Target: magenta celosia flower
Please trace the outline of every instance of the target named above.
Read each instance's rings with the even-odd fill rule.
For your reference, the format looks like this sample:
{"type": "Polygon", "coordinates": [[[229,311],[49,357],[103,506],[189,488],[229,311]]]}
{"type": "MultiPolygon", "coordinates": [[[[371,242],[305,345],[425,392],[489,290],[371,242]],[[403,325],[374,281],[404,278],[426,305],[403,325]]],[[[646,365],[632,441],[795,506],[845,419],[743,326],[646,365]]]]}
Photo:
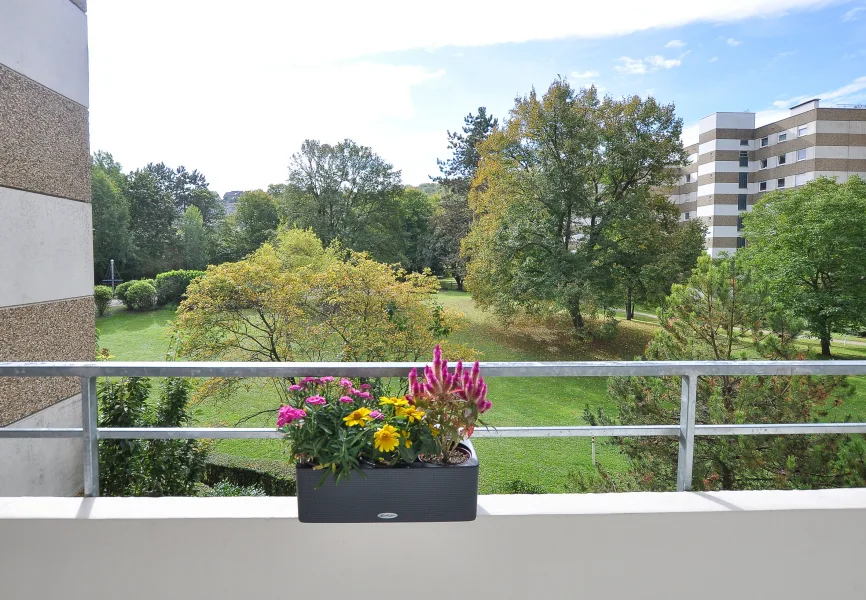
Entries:
{"type": "Polygon", "coordinates": [[[341,378],[340,381],[339,385],[346,388],[351,389],[353,388],[353,384],[352,381],[346,378],[341,378]]]}
{"type": "Polygon", "coordinates": [[[313,405],[323,405],[327,403],[327,401],[324,397],[317,395],[306,398],[306,403],[313,405]]]}
{"type": "Polygon", "coordinates": [[[327,376],[320,378],[320,382],[323,383],[330,383],[334,381],[336,379],[332,376],[327,376]]]}
{"type": "Polygon", "coordinates": [[[284,406],[279,409],[277,423],[277,427],[282,427],[302,418],[306,417],[306,411],[289,406],[284,406]]]}
{"type": "Polygon", "coordinates": [[[340,402],[345,403],[350,403],[354,402],[354,399],[349,396],[341,396],[339,399],[340,402]]]}
{"type": "Polygon", "coordinates": [[[304,389],[304,386],[296,384],[292,385],[287,389],[291,392],[295,392],[300,391],[304,389]]]}
{"type": "Polygon", "coordinates": [[[374,419],[380,419],[384,418],[384,414],[377,410],[376,410],[369,412],[369,416],[374,419]]]}

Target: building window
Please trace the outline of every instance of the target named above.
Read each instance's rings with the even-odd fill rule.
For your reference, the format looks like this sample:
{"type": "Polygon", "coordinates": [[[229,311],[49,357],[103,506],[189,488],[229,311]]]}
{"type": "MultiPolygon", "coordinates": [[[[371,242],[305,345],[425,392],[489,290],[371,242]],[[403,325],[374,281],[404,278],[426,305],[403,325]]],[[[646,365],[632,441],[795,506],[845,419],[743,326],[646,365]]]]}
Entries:
{"type": "Polygon", "coordinates": [[[797,151],[797,160],[799,161],[808,159],[807,158],[807,150],[805,149],[801,149],[797,151]]]}
{"type": "Polygon", "coordinates": [[[749,140],[745,139],[741,139],[740,141],[740,145],[743,146],[748,146],[749,144],[749,140]]]}
{"type": "Polygon", "coordinates": [[[784,165],[786,162],[786,154],[783,154],[778,156],[778,165],[784,165]]]}
{"type": "Polygon", "coordinates": [[[762,169],[766,169],[768,165],[768,159],[761,159],[760,164],[760,168],[762,169]]]}
{"type": "Polygon", "coordinates": [[[746,151],[741,151],[739,154],[739,166],[742,167],[748,167],[748,152],[746,151]]]}
{"type": "Polygon", "coordinates": [[[761,147],[765,147],[769,145],[769,139],[768,137],[764,137],[762,138],[761,139],[761,147]]]}
{"type": "Polygon", "coordinates": [[[759,191],[766,191],[767,189],[767,181],[762,181],[764,182],[760,182],[759,187],[759,191]]]}
{"type": "Polygon", "coordinates": [[[746,246],[745,242],[745,238],[741,237],[737,237],[737,248],[743,248],[746,246]]]}
{"type": "Polygon", "coordinates": [[[685,182],[687,183],[691,182],[691,178],[692,174],[691,173],[687,173],[685,176],[685,182]]]}
{"type": "Polygon", "coordinates": [[[778,136],[778,142],[782,142],[786,140],[787,138],[787,133],[780,133],[778,136]]]}
{"type": "Polygon", "coordinates": [[[684,215],[684,220],[690,220],[690,214],[689,212],[685,212],[684,215]]]}
{"type": "Polygon", "coordinates": [[[738,216],[737,221],[737,231],[741,231],[743,228],[743,218],[740,216],[738,216]]]}
{"type": "Polygon", "coordinates": [[[747,189],[748,187],[748,173],[746,172],[740,172],[739,175],[739,188],[742,189],[747,189]]]}
{"type": "Polygon", "coordinates": [[[784,188],[785,186],[785,179],[783,178],[779,178],[777,181],[777,188],[784,188]]]}
{"type": "Polygon", "coordinates": [[[798,127],[797,132],[798,137],[807,135],[808,133],[808,127],[806,126],[802,126],[798,127]]]}
{"type": "Polygon", "coordinates": [[[739,194],[738,197],[738,210],[746,210],[747,208],[747,195],[745,194],[739,194]]]}

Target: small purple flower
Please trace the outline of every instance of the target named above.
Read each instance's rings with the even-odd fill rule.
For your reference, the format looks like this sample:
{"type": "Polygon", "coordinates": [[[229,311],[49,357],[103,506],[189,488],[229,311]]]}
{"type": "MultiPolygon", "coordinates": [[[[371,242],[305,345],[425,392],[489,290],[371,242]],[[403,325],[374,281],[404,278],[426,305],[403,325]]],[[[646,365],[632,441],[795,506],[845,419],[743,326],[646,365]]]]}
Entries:
{"type": "Polygon", "coordinates": [[[314,405],[324,405],[328,402],[324,397],[317,395],[306,398],[306,402],[309,404],[314,405]]]}
{"type": "Polygon", "coordinates": [[[349,396],[341,396],[338,400],[342,403],[346,403],[346,404],[355,402],[354,401],[354,399],[349,396]]]}
{"type": "Polygon", "coordinates": [[[336,379],[332,376],[326,376],[319,379],[320,383],[330,383],[334,381],[336,379]]]}
{"type": "Polygon", "coordinates": [[[300,391],[304,389],[304,386],[296,384],[292,385],[287,389],[291,392],[295,392],[300,391]]]}
{"type": "Polygon", "coordinates": [[[377,410],[373,410],[375,411],[370,412],[369,416],[374,419],[380,419],[384,418],[384,414],[377,410]]]}
{"type": "Polygon", "coordinates": [[[341,378],[339,385],[346,388],[351,389],[353,388],[353,384],[352,381],[346,378],[341,378]]]}

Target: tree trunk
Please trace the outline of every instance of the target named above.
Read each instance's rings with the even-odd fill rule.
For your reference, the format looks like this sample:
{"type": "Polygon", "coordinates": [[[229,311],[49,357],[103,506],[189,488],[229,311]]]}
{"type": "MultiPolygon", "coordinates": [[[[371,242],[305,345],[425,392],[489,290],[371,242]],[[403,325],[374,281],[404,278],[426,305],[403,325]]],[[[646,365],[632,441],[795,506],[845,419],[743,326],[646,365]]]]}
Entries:
{"type": "Polygon", "coordinates": [[[831,341],[831,337],[829,333],[822,333],[820,340],[821,342],[821,353],[823,357],[831,357],[830,345],[831,341]]]}
{"type": "Polygon", "coordinates": [[[575,331],[579,331],[583,329],[585,325],[584,320],[580,311],[580,305],[579,301],[575,300],[570,304],[569,309],[569,313],[571,317],[575,331]]]}
{"type": "Polygon", "coordinates": [[[628,289],[627,293],[625,310],[626,316],[626,320],[632,320],[634,316],[634,309],[632,291],[631,289],[628,289]]]}
{"type": "Polygon", "coordinates": [[[455,275],[454,274],[454,278],[456,282],[458,291],[464,291],[463,283],[463,279],[461,276],[455,275]]]}

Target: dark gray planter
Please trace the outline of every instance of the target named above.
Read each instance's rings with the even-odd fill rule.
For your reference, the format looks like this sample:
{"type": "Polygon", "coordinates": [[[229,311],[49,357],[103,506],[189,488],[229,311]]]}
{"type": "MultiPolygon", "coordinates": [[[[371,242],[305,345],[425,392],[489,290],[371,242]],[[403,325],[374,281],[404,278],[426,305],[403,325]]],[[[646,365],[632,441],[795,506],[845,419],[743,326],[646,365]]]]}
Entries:
{"type": "Polygon", "coordinates": [[[441,466],[418,462],[405,467],[367,467],[338,483],[330,476],[317,488],[322,478],[322,472],[300,464],[296,470],[299,521],[306,523],[414,522],[472,521],[476,518],[478,486],[478,458],[470,442],[462,444],[471,452],[471,458],[461,465],[441,466]]]}

